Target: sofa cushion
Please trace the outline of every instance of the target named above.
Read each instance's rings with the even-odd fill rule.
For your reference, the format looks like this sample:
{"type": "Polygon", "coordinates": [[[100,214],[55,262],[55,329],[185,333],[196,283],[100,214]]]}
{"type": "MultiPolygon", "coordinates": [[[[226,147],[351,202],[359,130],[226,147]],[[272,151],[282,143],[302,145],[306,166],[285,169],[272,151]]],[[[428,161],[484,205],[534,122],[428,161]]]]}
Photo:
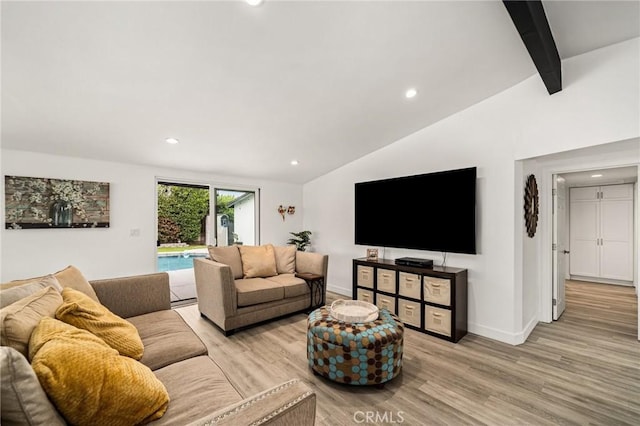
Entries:
{"type": "Polygon", "coordinates": [[[277,274],[295,274],[296,255],[297,247],[294,245],[289,245],[285,246],[274,246],[277,274]]]}
{"type": "Polygon", "coordinates": [[[272,301],[284,299],[284,288],[276,282],[261,278],[247,278],[245,279],[235,281],[237,296],[237,305],[240,307],[253,305],[272,301]]]}
{"type": "Polygon", "coordinates": [[[31,281],[28,281],[23,284],[0,290],[0,308],[3,308],[25,297],[29,296],[46,287],[54,287],[58,292],[62,292],[62,288],[55,277],[52,275],[48,275],[48,276],[37,278],[31,281]]]}
{"type": "Polygon", "coordinates": [[[190,358],[207,354],[207,349],[203,342],[187,324],[179,313],[170,309],[127,318],[136,327],[144,345],[144,353],[140,361],[151,369],[156,370],[170,364],[190,358]]]}
{"type": "Polygon", "coordinates": [[[0,344],[3,346],[8,346],[12,347],[26,357],[28,356],[28,348],[29,340],[34,329],[43,317],[48,317],[53,318],[57,309],[62,302],[62,297],[60,293],[52,287],[45,287],[37,292],[18,301],[4,308],[0,309],[0,344]]]}
{"type": "Polygon", "coordinates": [[[161,417],[166,411],[169,401],[169,397],[165,387],[154,375],[148,367],[128,357],[122,356],[98,337],[89,332],[45,316],[33,332],[30,344],[30,353],[32,357],[32,366],[44,390],[67,421],[72,424],[95,424],[128,425],[145,423],[161,417]]]}
{"type": "Polygon", "coordinates": [[[218,247],[208,246],[209,255],[213,261],[221,263],[230,266],[234,279],[241,279],[243,276],[243,267],[240,252],[237,246],[218,247]]]}
{"type": "Polygon", "coordinates": [[[234,389],[221,369],[207,356],[198,356],[198,357],[178,362],[153,372],[166,386],[171,402],[164,417],[152,423],[153,426],[162,425],[184,425],[201,417],[205,413],[209,413],[242,400],[242,396],[234,389]]]}
{"type": "Polygon", "coordinates": [[[284,291],[284,298],[288,298],[300,296],[307,294],[309,294],[309,287],[304,280],[295,276],[295,274],[280,274],[274,277],[264,278],[267,280],[272,281],[283,287],[284,291]]]}
{"type": "Polygon", "coordinates": [[[62,294],[63,302],[56,311],[56,318],[64,322],[88,331],[104,340],[109,346],[117,350],[119,354],[139,360],[143,356],[144,346],[136,328],[128,321],[114,314],[102,305],[81,292],[68,287],[63,289],[62,294]]]}
{"type": "Polygon", "coordinates": [[[42,425],[62,426],[66,424],[51,402],[42,388],[34,371],[25,357],[13,348],[6,346],[0,346],[0,372],[2,379],[0,383],[0,412],[0,423],[8,425],[27,425],[31,426],[42,425]]]}
{"type": "Polygon", "coordinates": [[[243,275],[244,278],[248,278],[267,277],[277,275],[277,272],[274,247],[270,244],[257,246],[239,246],[240,253],[242,261],[243,275]]]}

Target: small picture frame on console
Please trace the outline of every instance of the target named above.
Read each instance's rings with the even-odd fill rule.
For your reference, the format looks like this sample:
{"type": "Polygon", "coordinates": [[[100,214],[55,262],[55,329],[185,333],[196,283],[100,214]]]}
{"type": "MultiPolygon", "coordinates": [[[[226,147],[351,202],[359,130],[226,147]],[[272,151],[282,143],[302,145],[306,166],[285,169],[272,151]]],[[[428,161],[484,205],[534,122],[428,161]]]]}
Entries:
{"type": "Polygon", "coordinates": [[[367,249],[367,260],[373,261],[377,261],[378,259],[378,249],[367,249]]]}

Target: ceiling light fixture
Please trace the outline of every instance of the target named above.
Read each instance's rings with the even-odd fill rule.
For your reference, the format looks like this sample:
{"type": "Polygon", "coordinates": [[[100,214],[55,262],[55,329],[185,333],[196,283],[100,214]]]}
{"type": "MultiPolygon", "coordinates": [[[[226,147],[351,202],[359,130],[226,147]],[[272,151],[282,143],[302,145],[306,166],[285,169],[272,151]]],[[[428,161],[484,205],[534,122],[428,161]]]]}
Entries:
{"type": "Polygon", "coordinates": [[[601,174],[595,174],[590,176],[593,178],[596,178],[604,176],[601,174]]]}
{"type": "Polygon", "coordinates": [[[165,141],[166,143],[173,144],[177,144],[180,142],[176,139],[174,138],[166,138],[165,141]]]}
{"type": "Polygon", "coordinates": [[[263,3],[263,0],[246,0],[247,3],[251,6],[258,6],[263,3]]]}
{"type": "Polygon", "coordinates": [[[300,163],[296,160],[292,160],[290,163],[291,165],[296,166],[300,163]]]}
{"type": "Polygon", "coordinates": [[[409,99],[414,98],[417,94],[418,93],[417,89],[413,88],[409,88],[405,93],[405,97],[409,99]]]}

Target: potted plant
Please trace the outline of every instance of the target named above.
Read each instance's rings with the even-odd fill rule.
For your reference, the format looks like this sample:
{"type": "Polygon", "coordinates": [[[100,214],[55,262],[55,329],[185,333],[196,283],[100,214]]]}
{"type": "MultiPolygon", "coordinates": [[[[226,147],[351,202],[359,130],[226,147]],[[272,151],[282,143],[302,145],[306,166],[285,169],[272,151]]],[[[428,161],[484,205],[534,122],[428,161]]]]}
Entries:
{"type": "Polygon", "coordinates": [[[289,233],[294,236],[287,241],[288,244],[292,244],[296,245],[298,251],[305,251],[306,247],[310,244],[310,237],[313,232],[305,230],[306,231],[294,232],[289,233]]]}

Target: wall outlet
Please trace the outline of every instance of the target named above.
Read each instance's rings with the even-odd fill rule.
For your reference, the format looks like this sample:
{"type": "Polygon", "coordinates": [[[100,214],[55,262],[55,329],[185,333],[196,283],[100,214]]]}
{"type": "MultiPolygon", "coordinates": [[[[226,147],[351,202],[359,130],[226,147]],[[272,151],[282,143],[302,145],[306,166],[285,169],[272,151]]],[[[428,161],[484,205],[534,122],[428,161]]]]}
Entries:
{"type": "Polygon", "coordinates": [[[134,229],[130,229],[130,237],[139,237],[140,235],[140,229],[138,228],[132,228],[134,229]]]}

